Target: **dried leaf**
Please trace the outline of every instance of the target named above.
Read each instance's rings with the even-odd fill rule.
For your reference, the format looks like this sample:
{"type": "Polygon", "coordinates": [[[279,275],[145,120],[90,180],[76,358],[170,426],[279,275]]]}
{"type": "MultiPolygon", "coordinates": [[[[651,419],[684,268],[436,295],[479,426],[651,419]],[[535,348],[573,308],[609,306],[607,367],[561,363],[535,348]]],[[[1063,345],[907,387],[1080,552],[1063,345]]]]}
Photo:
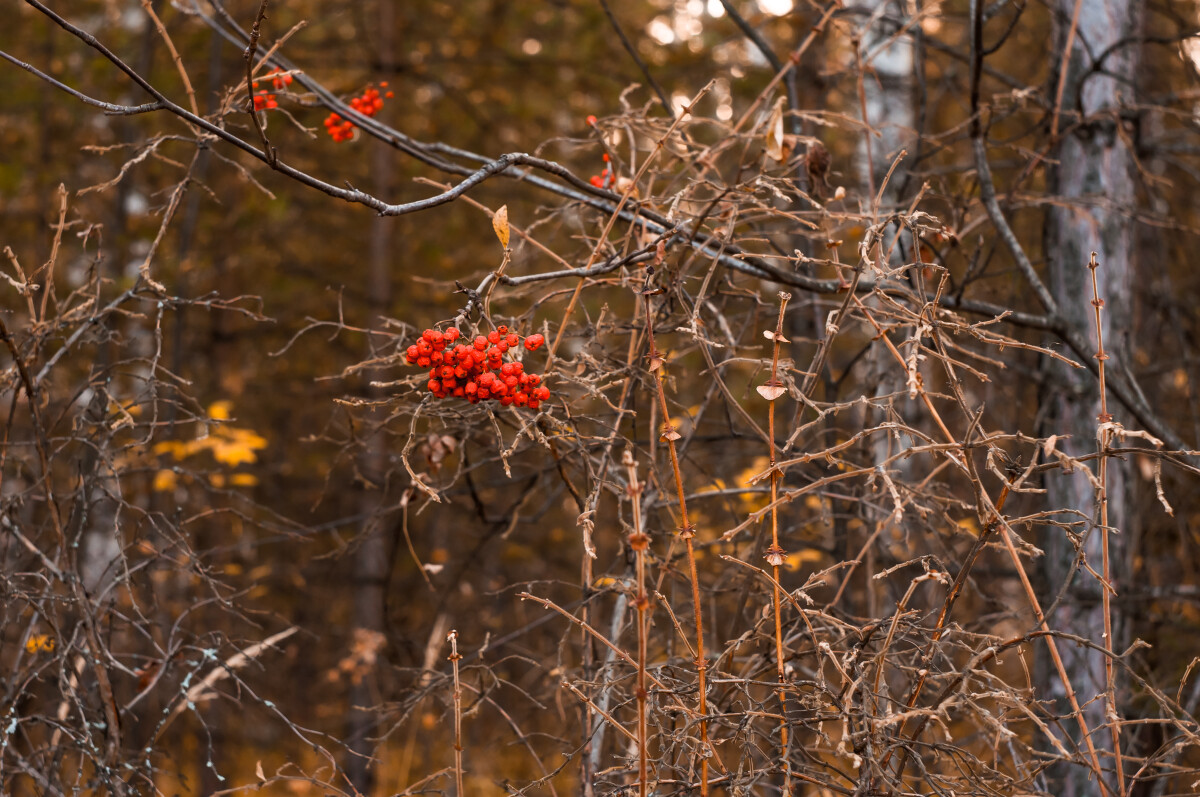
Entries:
{"type": "Polygon", "coordinates": [[[779,384],[773,384],[769,382],[756,388],[757,392],[768,401],[773,401],[777,399],[787,392],[785,387],[779,384]]]}
{"type": "Polygon", "coordinates": [[[789,343],[788,339],[782,335],[778,335],[772,330],[764,330],[762,334],[768,340],[773,341],[777,341],[780,343],[789,343]]]}
{"type": "Polygon", "coordinates": [[[783,103],[783,98],[777,102],[768,121],[765,139],[766,154],[774,160],[781,162],[785,160],[786,156],[784,148],[783,103]]]}
{"type": "Polygon", "coordinates": [[[259,780],[265,780],[265,776],[262,765],[261,760],[256,762],[255,773],[259,780]]]}
{"type": "Polygon", "coordinates": [[[492,219],[492,224],[496,235],[503,247],[508,248],[510,239],[510,229],[508,219],[507,205],[504,205],[495,213],[492,219]]]}

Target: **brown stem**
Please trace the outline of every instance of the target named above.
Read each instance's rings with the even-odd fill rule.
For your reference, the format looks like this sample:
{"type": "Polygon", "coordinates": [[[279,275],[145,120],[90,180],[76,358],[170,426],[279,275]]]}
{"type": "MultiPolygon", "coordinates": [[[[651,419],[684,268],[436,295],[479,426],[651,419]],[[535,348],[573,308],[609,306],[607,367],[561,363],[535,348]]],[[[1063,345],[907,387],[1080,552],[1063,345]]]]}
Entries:
{"type": "Polygon", "coordinates": [[[459,669],[459,662],[462,658],[457,649],[457,631],[452,629],[446,637],[451,646],[451,653],[448,658],[452,665],[454,689],[453,693],[454,713],[454,732],[455,740],[454,745],[456,797],[464,797],[463,780],[462,710],[462,693],[459,669]]]}
{"type": "Polygon", "coordinates": [[[661,439],[667,443],[671,459],[681,518],[680,537],[685,541],[691,582],[696,632],[696,661],[699,696],[699,724],[701,740],[700,759],[700,797],[708,797],[708,758],[709,754],[707,720],[706,669],[701,598],[694,546],[695,528],[690,524],[676,441],[680,437],[672,424],[664,385],[663,360],[655,345],[653,326],[652,291],[645,294],[647,332],[650,349],[650,369],[654,378],[663,423],[661,439]]]}
{"type": "Polygon", "coordinates": [[[649,601],[645,586],[645,555],[650,543],[649,535],[643,531],[641,523],[641,506],[640,497],[642,486],[638,480],[636,462],[631,451],[626,450],[621,461],[628,471],[627,490],[632,503],[632,519],[634,530],[629,539],[629,544],[635,553],[636,563],[636,589],[635,604],[638,615],[637,689],[636,694],[638,709],[637,741],[639,760],[639,797],[646,797],[648,788],[648,773],[647,686],[646,669],[647,647],[647,617],[649,601]]]}
{"type": "Polygon", "coordinates": [[[783,389],[778,376],[779,357],[783,336],[783,329],[786,307],[791,295],[785,292],[779,292],[780,304],[776,328],[773,337],[773,355],[770,381],[759,391],[768,401],[768,436],[771,502],[771,523],[772,543],[765,556],[772,567],[773,581],[773,602],[775,633],[775,648],[781,720],[779,729],[780,749],[784,772],[784,795],[791,793],[786,700],[786,683],[781,616],[780,568],[787,554],[779,543],[778,514],[778,487],[783,474],[777,466],[776,435],[776,399],[781,398],[783,389]]]}
{"type": "Polygon", "coordinates": [[[1098,483],[1097,496],[1100,508],[1100,528],[1102,551],[1102,570],[1105,583],[1101,590],[1104,633],[1104,646],[1108,653],[1104,658],[1106,715],[1112,736],[1118,796],[1123,797],[1126,793],[1120,740],[1121,724],[1116,702],[1113,657],[1113,637],[1111,604],[1112,578],[1110,558],[1108,496],[1107,489],[1108,453],[1113,435],[1112,418],[1107,409],[1105,374],[1105,363],[1109,358],[1104,349],[1101,313],[1104,303],[1099,294],[1096,272],[1099,266],[1096,252],[1092,252],[1088,265],[1091,275],[1097,344],[1096,359],[1098,363],[1099,391],[1098,437],[1098,483]]]}

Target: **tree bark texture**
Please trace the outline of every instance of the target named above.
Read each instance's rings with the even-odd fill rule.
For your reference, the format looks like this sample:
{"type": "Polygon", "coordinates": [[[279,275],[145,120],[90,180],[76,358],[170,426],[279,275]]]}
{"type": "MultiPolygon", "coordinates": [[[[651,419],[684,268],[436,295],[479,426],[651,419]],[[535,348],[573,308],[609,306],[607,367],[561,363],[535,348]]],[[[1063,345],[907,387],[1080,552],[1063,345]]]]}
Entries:
{"type": "MultiPolygon", "coordinates": [[[[1097,253],[1104,342],[1109,368],[1128,366],[1126,339],[1132,322],[1132,288],[1137,266],[1134,212],[1137,201],[1131,130],[1122,119],[1120,109],[1132,101],[1139,59],[1142,5],[1134,0],[1081,0],[1073,37],[1070,33],[1077,0],[1059,0],[1054,6],[1059,54],[1071,40],[1059,122],[1060,138],[1048,168],[1048,196],[1061,196],[1064,202],[1051,204],[1045,226],[1045,252],[1049,286],[1066,322],[1096,340],[1089,258],[1097,253]],[[1095,61],[1103,52],[1104,64],[1095,61]]],[[[1105,640],[1100,582],[1079,565],[1082,556],[1095,571],[1101,572],[1103,535],[1108,534],[1115,590],[1122,590],[1121,567],[1127,558],[1126,463],[1114,458],[1108,465],[1109,529],[1100,528],[1097,493],[1084,472],[1050,471],[1045,481],[1047,507],[1064,509],[1056,520],[1074,524],[1070,532],[1058,526],[1045,529],[1043,577],[1051,627],[1121,651],[1119,618],[1114,618],[1115,640],[1105,640]]],[[[1071,436],[1057,445],[1074,457],[1097,451],[1098,381],[1089,371],[1051,364],[1042,396],[1046,435],[1071,436]]],[[[1112,740],[1101,696],[1105,689],[1104,656],[1078,645],[1061,645],[1065,663],[1112,788],[1121,793],[1112,776],[1112,740]]],[[[1062,763],[1048,771],[1048,791],[1066,797],[1100,794],[1100,789],[1087,767],[1062,763]]],[[[1063,717],[1069,713],[1062,684],[1049,667],[1042,667],[1055,712],[1063,717]]],[[[1073,720],[1060,723],[1081,746],[1073,720]]]]}

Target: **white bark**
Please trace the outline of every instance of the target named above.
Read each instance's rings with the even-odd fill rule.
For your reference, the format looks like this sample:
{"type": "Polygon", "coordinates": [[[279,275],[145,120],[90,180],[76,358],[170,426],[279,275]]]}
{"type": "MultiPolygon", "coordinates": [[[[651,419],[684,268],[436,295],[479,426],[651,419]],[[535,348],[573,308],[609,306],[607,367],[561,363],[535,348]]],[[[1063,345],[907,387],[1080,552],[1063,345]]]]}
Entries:
{"type": "MultiPolygon", "coordinates": [[[[1131,285],[1136,272],[1135,225],[1132,216],[1136,201],[1133,157],[1121,132],[1117,109],[1132,100],[1133,87],[1115,76],[1136,76],[1140,46],[1131,43],[1108,54],[1103,72],[1091,72],[1093,56],[1140,33],[1140,3],[1135,0],[1082,0],[1067,76],[1059,128],[1065,132],[1048,172],[1049,192],[1068,201],[1051,207],[1046,224],[1046,254],[1050,287],[1066,321],[1095,339],[1091,279],[1087,264],[1093,250],[1101,264],[1097,274],[1103,306],[1104,341],[1110,368],[1129,364],[1123,340],[1131,324],[1131,285]]],[[[1076,568],[1077,551],[1062,528],[1047,528],[1044,572],[1047,597],[1064,596],[1055,614],[1049,618],[1052,627],[1105,644],[1100,584],[1089,574],[1076,568]]],[[[1075,456],[1095,452],[1099,398],[1097,381],[1089,371],[1063,368],[1052,366],[1044,400],[1050,402],[1045,434],[1071,435],[1060,447],[1075,456]]],[[[1096,494],[1084,473],[1051,472],[1046,478],[1047,507],[1073,510],[1081,515],[1059,514],[1059,521],[1089,520],[1077,529],[1086,533],[1080,550],[1094,569],[1100,572],[1103,529],[1097,528],[1096,494]]],[[[1104,691],[1104,657],[1076,645],[1062,645],[1063,656],[1098,749],[1111,751],[1111,736],[1105,725],[1104,702],[1092,698],[1104,691]]],[[[1100,793],[1085,767],[1063,765],[1049,771],[1049,790],[1064,797],[1100,793]]],[[[1125,463],[1115,459],[1108,464],[1109,526],[1127,530],[1125,463]]],[[[1122,591],[1120,564],[1125,561],[1124,534],[1109,533],[1110,556],[1114,564],[1114,587],[1122,591]]],[[[1066,43],[1068,23],[1074,13],[1075,0],[1057,0],[1060,51],[1066,43]]],[[[1060,713],[1065,713],[1062,685],[1052,676],[1046,683],[1060,713]]],[[[1121,649],[1119,627],[1112,647],[1121,649]]],[[[1115,402],[1109,401],[1109,412],[1117,413],[1115,402]]],[[[1101,759],[1109,766],[1113,759],[1102,754],[1101,759]]]]}

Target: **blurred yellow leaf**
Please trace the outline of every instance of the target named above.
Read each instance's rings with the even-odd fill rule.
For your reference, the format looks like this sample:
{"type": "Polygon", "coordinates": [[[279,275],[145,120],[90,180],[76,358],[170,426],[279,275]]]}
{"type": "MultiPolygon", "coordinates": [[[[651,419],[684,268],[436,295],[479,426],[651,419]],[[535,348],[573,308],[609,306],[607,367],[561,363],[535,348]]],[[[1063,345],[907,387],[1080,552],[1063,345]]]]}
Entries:
{"type": "Polygon", "coordinates": [[[55,640],[52,636],[45,634],[37,634],[29,636],[25,644],[26,651],[30,653],[45,652],[52,652],[55,648],[55,640]]]}
{"type": "Polygon", "coordinates": [[[784,564],[787,570],[792,571],[796,571],[806,564],[814,564],[819,563],[822,559],[822,552],[816,549],[809,548],[798,552],[789,554],[786,558],[784,564]]]}
{"type": "Polygon", "coordinates": [[[215,420],[228,420],[231,418],[232,402],[227,400],[221,400],[213,403],[209,406],[208,411],[209,417],[215,420]]]}
{"type": "Polygon", "coordinates": [[[255,475],[247,473],[238,473],[231,476],[230,483],[235,486],[250,487],[255,486],[260,482],[255,475]]]}
{"type": "Polygon", "coordinates": [[[232,428],[220,429],[220,436],[212,438],[210,443],[213,455],[219,462],[235,467],[241,464],[246,464],[255,462],[257,458],[255,451],[263,449],[268,445],[266,439],[249,430],[232,428]]]}
{"type": "Polygon", "coordinates": [[[177,475],[173,470],[163,469],[156,472],[153,482],[153,490],[157,492],[170,491],[174,489],[177,485],[177,475]]]}
{"type": "Polygon", "coordinates": [[[974,537],[978,537],[980,533],[979,525],[976,519],[971,517],[965,517],[956,522],[958,529],[974,537]]]}

